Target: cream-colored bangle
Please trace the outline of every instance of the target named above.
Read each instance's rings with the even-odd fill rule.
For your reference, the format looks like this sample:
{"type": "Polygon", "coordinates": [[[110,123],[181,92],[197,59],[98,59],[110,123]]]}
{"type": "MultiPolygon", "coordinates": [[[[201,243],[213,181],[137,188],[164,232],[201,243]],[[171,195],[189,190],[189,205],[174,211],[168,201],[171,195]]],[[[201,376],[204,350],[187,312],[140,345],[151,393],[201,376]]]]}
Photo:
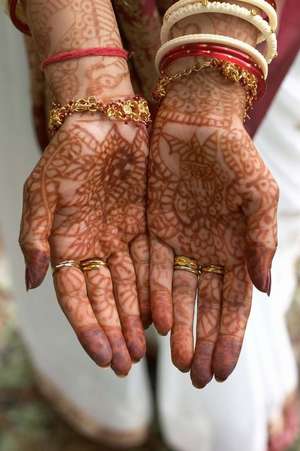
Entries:
{"type": "Polygon", "coordinates": [[[161,31],[161,40],[162,44],[168,41],[170,32],[173,26],[185,18],[195,15],[206,13],[215,13],[231,15],[245,20],[255,26],[263,36],[262,41],[267,41],[267,48],[264,56],[269,64],[277,54],[277,40],[276,35],[272,30],[269,24],[259,15],[253,16],[249,9],[234,4],[222,3],[216,1],[208,2],[207,7],[199,3],[191,4],[176,10],[169,16],[168,20],[164,21],[161,31]]]}
{"type": "Polygon", "coordinates": [[[268,73],[268,65],[266,60],[264,56],[256,49],[250,45],[240,40],[226,36],[211,34],[193,34],[175,38],[167,42],[160,47],[156,55],[155,62],[156,68],[158,73],[160,73],[159,67],[162,60],[170,51],[176,48],[187,44],[198,43],[224,45],[232,48],[237,49],[245,53],[253,59],[253,60],[262,71],[265,79],[267,79],[268,73]]]}
{"type": "MultiPolygon", "coordinates": [[[[268,17],[270,26],[273,32],[276,32],[278,25],[278,16],[276,11],[271,4],[264,0],[239,0],[239,3],[244,3],[250,5],[251,8],[258,8],[260,10],[268,17]]],[[[200,3],[204,6],[208,4],[209,0],[179,0],[169,8],[165,14],[164,21],[168,20],[169,16],[175,11],[180,8],[187,5],[196,3],[200,3]]],[[[256,11],[251,9],[251,13],[255,15],[256,11]]],[[[256,14],[259,14],[258,10],[256,14]]]]}

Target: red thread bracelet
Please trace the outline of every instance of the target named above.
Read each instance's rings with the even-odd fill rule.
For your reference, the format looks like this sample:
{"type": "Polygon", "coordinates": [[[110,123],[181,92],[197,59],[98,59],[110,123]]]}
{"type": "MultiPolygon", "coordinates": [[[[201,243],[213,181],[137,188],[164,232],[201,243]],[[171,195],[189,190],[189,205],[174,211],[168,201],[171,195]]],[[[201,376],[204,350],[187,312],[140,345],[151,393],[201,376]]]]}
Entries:
{"type": "Polygon", "coordinates": [[[266,85],[262,71],[250,57],[242,52],[219,45],[199,44],[189,44],[173,50],[166,55],[162,60],[160,67],[162,74],[167,66],[178,59],[191,56],[196,57],[213,58],[222,61],[234,64],[255,76],[258,84],[258,97],[261,97],[265,91],[266,85]]]}
{"type": "Polygon", "coordinates": [[[10,16],[12,22],[15,26],[18,29],[23,33],[29,35],[31,35],[31,32],[29,26],[25,23],[23,22],[17,17],[16,10],[18,0],[10,0],[9,10],[10,16]]]}
{"type": "Polygon", "coordinates": [[[97,56],[118,57],[123,58],[127,60],[128,58],[128,52],[121,48],[102,48],[98,48],[78,49],[70,51],[58,53],[47,58],[42,62],[41,67],[42,71],[47,66],[51,64],[67,61],[73,59],[77,59],[90,56],[97,56]]]}

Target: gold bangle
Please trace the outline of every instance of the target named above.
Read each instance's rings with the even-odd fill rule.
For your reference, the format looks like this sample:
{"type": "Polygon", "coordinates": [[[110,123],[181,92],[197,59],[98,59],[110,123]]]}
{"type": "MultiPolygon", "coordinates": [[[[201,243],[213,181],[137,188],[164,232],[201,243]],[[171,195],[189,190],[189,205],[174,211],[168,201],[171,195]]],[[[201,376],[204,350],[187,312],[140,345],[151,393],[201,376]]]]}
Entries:
{"type": "Polygon", "coordinates": [[[258,94],[258,81],[255,75],[241,68],[237,65],[233,63],[225,61],[221,61],[212,57],[204,62],[198,63],[180,72],[170,75],[163,73],[159,79],[157,84],[153,92],[153,98],[157,101],[159,101],[166,96],[169,85],[173,82],[181,80],[188,77],[193,73],[201,72],[206,69],[213,69],[217,70],[227,79],[233,82],[239,82],[244,88],[246,92],[246,117],[248,112],[252,107],[254,102],[257,98],[258,94]]]}
{"type": "Polygon", "coordinates": [[[147,126],[151,123],[151,117],[147,101],[143,98],[138,96],[129,99],[113,101],[107,104],[97,100],[95,96],[90,96],[90,97],[73,100],[63,106],[55,103],[52,104],[49,116],[49,130],[50,134],[54,134],[63,124],[67,117],[75,113],[85,113],[83,112],[102,113],[110,120],[114,120],[126,122],[132,121],[134,122],[141,123],[147,126]]]}

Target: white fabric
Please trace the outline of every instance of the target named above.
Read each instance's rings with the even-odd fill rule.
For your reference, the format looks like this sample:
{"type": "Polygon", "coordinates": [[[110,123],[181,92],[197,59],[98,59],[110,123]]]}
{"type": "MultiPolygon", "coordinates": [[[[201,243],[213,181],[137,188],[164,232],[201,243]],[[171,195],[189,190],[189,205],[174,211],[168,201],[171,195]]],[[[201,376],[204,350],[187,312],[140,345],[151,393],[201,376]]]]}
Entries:
{"type": "MultiPolygon", "coordinates": [[[[284,320],[284,315],[290,303],[295,283],[294,264],[299,251],[300,217],[300,138],[297,126],[300,116],[296,106],[294,86],[296,77],[300,75],[300,57],[292,70],[261,129],[256,140],[281,187],[280,224],[280,244],[273,268],[273,291],[270,299],[255,290],[252,312],[240,360],[232,377],[224,385],[213,382],[204,390],[200,391],[193,388],[188,375],[183,375],[172,366],[169,353],[169,339],[160,338],[159,372],[158,376],[159,412],[165,438],[175,451],[266,451],[267,421],[278,414],[286,397],[296,388],[297,380],[295,364],[284,320]]],[[[143,428],[151,418],[152,406],[148,381],[144,365],[138,364],[128,378],[120,380],[109,371],[98,368],[85,356],[56,303],[50,276],[41,288],[26,295],[24,285],[24,263],[17,244],[21,203],[22,185],[38,158],[38,147],[34,140],[29,113],[28,78],[22,40],[4,15],[0,15],[0,37],[1,57],[0,80],[0,150],[1,154],[0,175],[0,189],[1,223],[14,277],[15,296],[18,305],[20,326],[36,367],[75,405],[102,427],[125,432],[143,428]]]]}

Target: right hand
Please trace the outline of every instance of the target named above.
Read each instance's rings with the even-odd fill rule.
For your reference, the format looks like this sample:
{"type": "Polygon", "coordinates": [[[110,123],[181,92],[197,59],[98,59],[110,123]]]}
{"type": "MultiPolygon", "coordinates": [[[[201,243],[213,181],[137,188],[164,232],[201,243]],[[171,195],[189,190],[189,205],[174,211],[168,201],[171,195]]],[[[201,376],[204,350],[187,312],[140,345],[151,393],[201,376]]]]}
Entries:
{"type": "Polygon", "coordinates": [[[54,273],[54,282],[58,300],[81,344],[93,360],[101,367],[111,366],[117,375],[127,375],[133,362],[141,360],[145,353],[146,343],[139,309],[138,296],[146,307],[143,311],[147,323],[148,249],[145,221],[146,160],[148,151],[147,132],[143,126],[101,120],[98,116],[86,114],[69,118],[54,137],[26,182],[24,189],[24,201],[20,240],[26,263],[26,282],[29,289],[37,287],[45,277],[50,260],[53,266],[64,260],[81,260],[97,257],[107,260],[108,267],[82,273],[78,268],[63,268],[54,273]]]}

